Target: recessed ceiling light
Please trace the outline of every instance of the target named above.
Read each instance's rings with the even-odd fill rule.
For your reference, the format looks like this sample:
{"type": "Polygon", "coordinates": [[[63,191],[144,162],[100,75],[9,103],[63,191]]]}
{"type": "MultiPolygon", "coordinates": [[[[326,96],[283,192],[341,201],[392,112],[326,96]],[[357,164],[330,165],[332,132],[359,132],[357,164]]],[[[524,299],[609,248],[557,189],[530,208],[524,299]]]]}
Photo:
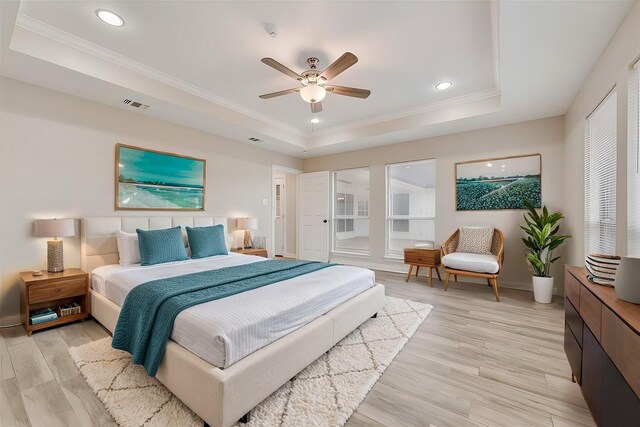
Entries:
{"type": "Polygon", "coordinates": [[[312,118],[311,120],[310,118],[310,123],[315,124],[316,124],[320,123],[320,119],[316,118],[312,118]]]}
{"type": "Polygon", "coordinates": [[[118,15],[110,11],[102,9],[97,9],[95,12],[98,17],[104,22],[110,25],[114,26],[119,27],[124,25],[124,20],[118,15]]]}
{"type": "Polygon", "coordinates": [[[444,81],[439,83],[434,87],[439,90],[443,90],[447,89],[452,86],[452,83],[447,81],[444,81]]]}
{"type": "Polygon", "coordinates": [[[487,163],[486,166],[488,167],[492,167],[493,166],[492,163],[487,163]]]}

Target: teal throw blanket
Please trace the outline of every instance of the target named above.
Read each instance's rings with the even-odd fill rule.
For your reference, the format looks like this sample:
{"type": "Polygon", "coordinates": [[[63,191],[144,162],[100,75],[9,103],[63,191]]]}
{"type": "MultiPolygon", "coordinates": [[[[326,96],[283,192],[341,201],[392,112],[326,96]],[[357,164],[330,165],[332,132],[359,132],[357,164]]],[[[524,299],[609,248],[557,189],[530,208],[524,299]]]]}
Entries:
{"type": "Polygon", "coordinates": [[[133,364],[142,364],[150,376],[155,376],[160,363],[176,317],[182,311],[193,306],[233,295],[296,277],[335,265],[327,263],[291,260],[270,260],[248,264],[205,271],[147,282],[137,286],[129,292],[122,307],[112,341],[112,347],[132,353],[133,364]]]}

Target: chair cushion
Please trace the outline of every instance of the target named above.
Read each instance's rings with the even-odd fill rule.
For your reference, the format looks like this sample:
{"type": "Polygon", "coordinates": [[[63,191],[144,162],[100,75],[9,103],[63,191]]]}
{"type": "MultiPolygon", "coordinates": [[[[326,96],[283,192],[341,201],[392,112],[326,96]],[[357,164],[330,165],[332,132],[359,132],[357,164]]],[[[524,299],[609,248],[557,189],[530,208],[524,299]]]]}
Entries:
{"type": "Polygon", "coordinates": [[[491,255],[491,250],[493,239],[494,227],[460,227],[459,232],[459,240],[456,252],[483,254],[491,255]]]}
{"type": "Polygon", "coordinates": [[[499,272],[499,264],[496,256],[491,255],[456,252],[445,255],[441,260],[442,264],[449,268],[480,273],[488,273],[493,274],[499,272]]]}

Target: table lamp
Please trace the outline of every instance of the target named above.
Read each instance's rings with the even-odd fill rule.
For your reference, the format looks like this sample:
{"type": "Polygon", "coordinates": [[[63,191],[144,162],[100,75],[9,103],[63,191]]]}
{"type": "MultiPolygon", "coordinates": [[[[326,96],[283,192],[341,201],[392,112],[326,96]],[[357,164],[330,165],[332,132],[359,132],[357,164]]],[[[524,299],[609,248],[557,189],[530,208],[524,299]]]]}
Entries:
{"type": "Polygon", "coordinates": [[[254,230],[258,229],[258,222],[257,218],[238,218],[237,223],[237,228],[244,231],[243,249],[252,248],[253,246],[252,238],[250,230],[254,230]]]}
{"type": "Polygon", "coordinates": [[[63,254],[63,241],[58,239],[58,237],[71,237],[76,235],[75,222],[73,219],[49,219],[45,220],[35,220],[35,237],[55,237],[47,242],[47,270],[50,272],[60,272],[64,271],[63,254]]]}
{"type": "Polygon", "coordinates": [[[614,284],[616,295],[621,299],[636,304],[640,304],[640,258],[622,257],[619,265],[615,274],[615,279],[614,284]]]}

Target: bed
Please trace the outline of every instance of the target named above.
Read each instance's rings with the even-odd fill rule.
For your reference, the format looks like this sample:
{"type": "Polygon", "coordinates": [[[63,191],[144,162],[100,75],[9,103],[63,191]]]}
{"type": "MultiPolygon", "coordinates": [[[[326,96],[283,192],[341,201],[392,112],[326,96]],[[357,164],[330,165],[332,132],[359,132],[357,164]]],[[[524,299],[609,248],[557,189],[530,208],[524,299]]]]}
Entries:
{"type": "MultiPolygon", "coordinates": [[[[189,308],[178,316],[156,377],[210,426],[227,427],[245,416],[255,406],[384,306],[384,287],[375,283],[371,271],[345,266],[335,266],[241,294],[189,308]]],[[[140,283],[158,277],[187,272],[262,261],[257,257],[235,254],[148,267],[118,265],[118,255],[115,234],[118,230],[134,232],[136,228],[156,229],[180,226],[207,226],[217,224],[227,225],[226,217],[95,217],[85,218],[82,223],[82,268],[91,273],[91,315],[113,334],[121,305],[128,291],[140,283]]]]}

